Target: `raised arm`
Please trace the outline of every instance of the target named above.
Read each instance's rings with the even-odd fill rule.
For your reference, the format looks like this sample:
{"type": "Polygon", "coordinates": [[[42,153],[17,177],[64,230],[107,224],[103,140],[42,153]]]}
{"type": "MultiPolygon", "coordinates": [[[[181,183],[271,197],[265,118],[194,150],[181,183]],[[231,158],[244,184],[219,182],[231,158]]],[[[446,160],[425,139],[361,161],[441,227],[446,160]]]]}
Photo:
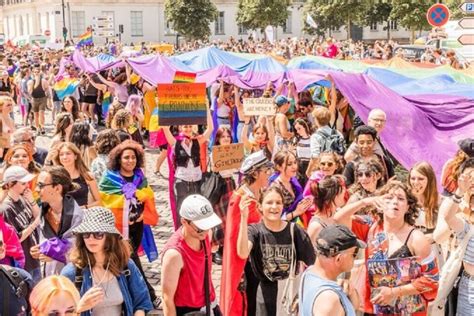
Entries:
{"type": "Polygon", "coordinates": [[[172,134],[170,130],[170,126],[162,126],[163,131],[168,144],[171,146],[174,146],[176,143],[176,139],[172,134]]]}
{"type": "Polygon", "coordinates": [[[115,88],[115,83],[106,79],[99,73],[97,73],[97,76],[102,83],[111,88],[115,88]]]}
{"type": "Polygon", "coordinates": [[[238,256],[242,259],[247,259],[249,255],[252,248],[252,244],[248,238],[248,222],[249,206],[253,201],[248,195],[244,195],[241,200],[240,203],[241,216],[240,221],[238,237],[237,242],[237,252],[238,256]]]}
{"type": "Polygon", "coordinates": [[[108,87],[104,84],[97,83],[92,79],[88,73],[86,73],[87,78],[88,76],[89,81],[93,87],[94,87],[99,90],[103,92],[103,93],[106,92],[107,88],[108,87]]]}
{"type": "Polygon", "coordinates": [[[459,209],[459,201],[469,189],[471,185],[474,180],[469,175],[465,174],[461,174],[458,181],[458,187],[451,198],[444,199],[440,207],[439,212],[439,216],[443,218],[449,227],[451,229],[457,233],[463,232],[464,227],[464,223],[462,219],[456,215],[459,209]]]}
{"type": "Polygon", "coordinates": [[[361,209],[370,205],[373,205],[380,208],[382,204],[382,197],[377,196],[375,197],[368,197],[353,203],[347,204],[336,212],[334,215],[334,219],[337,223],[342,224],[352,229],[352,217],[355,213],[361,209]]]}
{"type": "Polygon", "coordinates": [[[200,141],[200,143],[202,143],[209,140],[211,136],[214,129],[214,126],[212,117],[209,106],[207,106],[207,126],[202,136],[203,137],[199,139],[200,141]]]}

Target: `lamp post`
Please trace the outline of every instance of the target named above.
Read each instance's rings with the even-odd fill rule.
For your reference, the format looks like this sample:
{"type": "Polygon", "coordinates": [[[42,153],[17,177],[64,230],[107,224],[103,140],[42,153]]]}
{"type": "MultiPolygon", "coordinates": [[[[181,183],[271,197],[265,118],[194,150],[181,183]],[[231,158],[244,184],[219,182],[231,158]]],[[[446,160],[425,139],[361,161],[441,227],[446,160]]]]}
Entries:
{"type": "Polygon", "coordinates": [[[63,35],[64,43],[66,43],[67,35],[68,30],[67,30],[66,26],[65,15],[65,7],[64,0],[61,0],[62,11],[63,25],[63,35]]]}

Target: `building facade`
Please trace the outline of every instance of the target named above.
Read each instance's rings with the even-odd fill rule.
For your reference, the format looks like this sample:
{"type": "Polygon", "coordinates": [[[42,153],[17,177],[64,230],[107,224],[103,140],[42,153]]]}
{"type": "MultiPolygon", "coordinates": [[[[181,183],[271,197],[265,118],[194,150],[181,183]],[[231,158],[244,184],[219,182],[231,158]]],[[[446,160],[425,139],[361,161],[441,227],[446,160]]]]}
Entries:
{"type": "MultiPolygon", "coordinates": [[[[51,42],[58,42],[63,40],[63,27],[67,29],[67,38],[75,40],[91,26],[97,26],[97,17],[108,17],[106,25],[100,25],[100,30],[95,29],[94,43],[105,43],[106,36],[110,39],[119,37],[123,43],[160,42],[175,43],[177,39],[170,23],[166,20],[164,10],[164,0],[139,0],[135,1],[127,0],[0,0],[0,32],[5,34],[6,39],[14,40],[21,37],[36,35],[47,35],[51,42]]],[[[211,23],[212,39],[226,39],[232,36],[236,38],[246,38],[250,32],[237,24],[235,20],[238,0],[215,0],[214,2],[218,10],[218,16],[215,22],[211,23]]],[[[274,35],[277,39],[289,37],[300,37],[305,35],[302,30],[304,25],[303,8],[304,0],[295,0],[289,8],[289,17],[285,26],[276,28],[274,35]]],[[[370,40],[387,38],[387,33],[381,24],[357,30],[360,38],[370,40]]],[[[399,39],[409,39],[409,32],[399,27],[394,23],[391,30],[392,37],[399,39]]],[[[331,31],[331,36],[340,39],[345,39],[347,35],[344,27],[338,30],[331,31]]]]}

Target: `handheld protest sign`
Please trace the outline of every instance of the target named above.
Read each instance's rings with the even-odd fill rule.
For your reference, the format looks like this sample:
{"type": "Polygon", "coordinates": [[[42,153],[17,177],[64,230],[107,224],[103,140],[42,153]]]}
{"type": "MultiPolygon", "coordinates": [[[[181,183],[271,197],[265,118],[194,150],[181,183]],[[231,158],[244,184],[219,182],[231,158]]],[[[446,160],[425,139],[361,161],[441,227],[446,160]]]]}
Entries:
{"type": "Polygon", "coordinates": [[[161,126],[180,125],[193,125],[206,124],[207,120],[207,112],[206,87],[205,83],[180,83],[176,84],[158,84],[157,92],[158,102],[158,111],[159,125],[161,126]]]}
{"type": "Polygon", "coordinates": [[[263,115],[267,116],[276,114],[276,107],[273,98],[243,98],[243,108],[245,116],[256,116],[263,115]]]}
{"type": "Polygon", "coordinates": [[[244,147],[242,143],[238,143],[234,144],[213,146],[212,155],[212,170],[215,172],[232,169],[239,169],[244,159],[244,147]]]}

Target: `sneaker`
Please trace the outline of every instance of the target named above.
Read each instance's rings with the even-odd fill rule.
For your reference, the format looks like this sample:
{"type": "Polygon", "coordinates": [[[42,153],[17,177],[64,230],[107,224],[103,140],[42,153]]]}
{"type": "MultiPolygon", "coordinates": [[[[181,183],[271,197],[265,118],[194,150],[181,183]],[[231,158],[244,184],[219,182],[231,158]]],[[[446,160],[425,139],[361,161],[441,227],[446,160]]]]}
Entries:
{"type": "Polygon", "coordinates": [[[222,264],[223,259],[221,254],[219,251],[212,254],[212,260],[215,264],[219,265],[223,265],[222,264]]]}
{"type": "Polygon", "coordinates": [[[158,296],[152,303],[155,310],[158,310],[160,308],[162,301],[158,296]]]}
{"type": "Polygon", "coordinates": [[[35,126],[31,126],[32,131],[36,131],[36,127],[35,126]]]}
{"type": "Polygon", "coordinates": [[[45,128],[41,128],[41,135],[45,135],[46,133],[44,129],[45,128]]]}

